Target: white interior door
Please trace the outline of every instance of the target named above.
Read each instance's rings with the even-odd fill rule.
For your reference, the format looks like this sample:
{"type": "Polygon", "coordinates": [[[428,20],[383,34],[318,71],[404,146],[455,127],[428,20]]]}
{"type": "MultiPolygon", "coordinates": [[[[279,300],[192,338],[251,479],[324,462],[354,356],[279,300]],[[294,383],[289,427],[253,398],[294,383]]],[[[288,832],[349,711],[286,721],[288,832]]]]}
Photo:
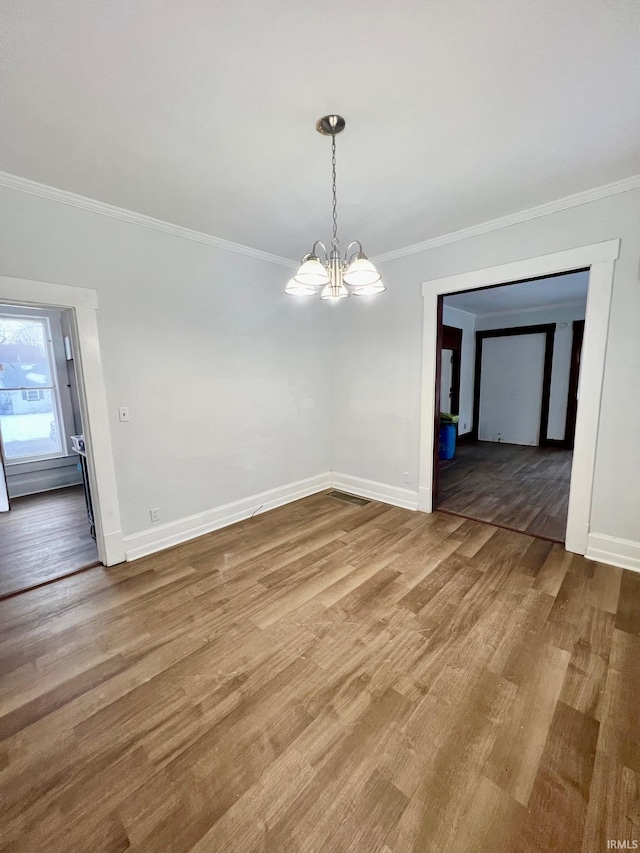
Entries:
{"type": "Polygon", "coordinates": [[[486,337],[482,345],[479,423],[478,436],[480,440],[534,446],[539,444],[546,337],[544,333],[486,337]]]}
{"type": "Polygon", "coordinates": [[[453,372],[452,368],[453,360],[453,351],[449,349],[443,349],[441,360],[441,377],[440,400],[440,411],[446,413],[451,413],[452,386],[453,380],[453,372]]]}

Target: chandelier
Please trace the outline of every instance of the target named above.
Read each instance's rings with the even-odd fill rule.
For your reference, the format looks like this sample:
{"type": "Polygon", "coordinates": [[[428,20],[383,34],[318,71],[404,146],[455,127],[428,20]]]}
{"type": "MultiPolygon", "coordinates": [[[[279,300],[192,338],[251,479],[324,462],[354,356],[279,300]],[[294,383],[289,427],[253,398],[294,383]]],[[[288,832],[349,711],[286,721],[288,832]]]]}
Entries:
{"type": "Polygon", "coordinates": [[[332,146],[333,235],[330,254],[322,241],[316,241],[313,245],[311,252],[305,255],[295,276],[288,283],[284,292],[290,295],[303,296],[313,296],[319,292],[321,299],[334,301],[354,295],[369,295],[382,292],[386,289],[377,270],[364,253],[360,242],[356,240],[349,244],[343,257],[341,257],[337,232],[336,160],[336,135],[345,129],[345,119],[338,115],[328,115],[319,119],[316,124],[316,130],[323,135],[331,136],[332,146]],[[322,261],[317,253],[318,246],[324,251],[322,261]]]}

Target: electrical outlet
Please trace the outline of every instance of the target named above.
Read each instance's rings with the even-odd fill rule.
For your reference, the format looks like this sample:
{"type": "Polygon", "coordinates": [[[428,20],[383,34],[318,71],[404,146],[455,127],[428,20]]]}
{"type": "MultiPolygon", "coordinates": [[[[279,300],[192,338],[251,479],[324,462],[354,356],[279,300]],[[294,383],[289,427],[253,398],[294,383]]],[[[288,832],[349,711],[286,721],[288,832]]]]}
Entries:
{"type": "Polygon", "coordinates": [[[129,422],[130,420],[129,407],[118,407],[119,422],[129,422]]]}
{"type": "Polygon", "coordinates": [[[151,522],[155,522],[159,521],[159,508],[155,507],[157,508],[151,508],[150,511],[150,516],[151,522]]]}
{"type": "Polygon", "coordinates": [[[468,428],[467,422],[463,424],[463,429],[466,431],[468,428]]]}
{"type": "Polygon", "coordinates": [[[410,472],[404,472],[404,482],[405,484],[409,484],[410,482],[410,472]]]}

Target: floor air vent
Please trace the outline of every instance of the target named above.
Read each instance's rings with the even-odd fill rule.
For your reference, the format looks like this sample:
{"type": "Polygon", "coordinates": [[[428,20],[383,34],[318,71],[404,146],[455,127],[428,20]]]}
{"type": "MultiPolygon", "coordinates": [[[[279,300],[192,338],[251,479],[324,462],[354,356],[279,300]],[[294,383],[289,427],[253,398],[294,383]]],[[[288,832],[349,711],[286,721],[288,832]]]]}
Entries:
{"type": "Polygon", "coordinates": [[[328,496],[345,502],[360,506],[364,506],[371,502],[369,500],[339,491],[333,491],[328,493],[328,496]]]}

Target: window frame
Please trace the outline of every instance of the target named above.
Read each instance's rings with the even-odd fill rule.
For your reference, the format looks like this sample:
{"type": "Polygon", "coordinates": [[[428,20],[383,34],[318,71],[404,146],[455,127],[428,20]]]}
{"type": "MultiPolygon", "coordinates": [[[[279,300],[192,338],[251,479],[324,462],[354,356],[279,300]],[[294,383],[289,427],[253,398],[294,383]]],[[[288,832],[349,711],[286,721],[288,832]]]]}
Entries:
{"type": "Polygon", "coordinates": [[[48,388],[44,389],[36,388],[32,388],[28,389],[22,390],[22,399],[28,402],[37,402],[44,399],[43,392],[45,390],[51,390],[48,388]],[[31,397],[32,394],[38,395],[34,397],[31,397]]]}
{"type": "MultiPolygon", "coordinates": [[[[48,313],[42,313],[36,309],[33,313],[25,312],[24,308],[15,312],[11,310],[11,306],[0,304],[0,318],[42,322],[51,384],[40,388],[6,388],[5,391],[37,391],[42,392],[46,390],[50,390],[53,404],[51,413],[57,430],[60,450],[50,453],[42,453],[14,458],[9,457],[5,450],[5,468],[31,463],[37,463],[71,456],[66,435],[67,427],[64,409],[61,398],[58,365],[58,357],[54,344],[51,317],[48,313]]],[[[65,342],[61,341],[63,348],[65,342]]]]}

